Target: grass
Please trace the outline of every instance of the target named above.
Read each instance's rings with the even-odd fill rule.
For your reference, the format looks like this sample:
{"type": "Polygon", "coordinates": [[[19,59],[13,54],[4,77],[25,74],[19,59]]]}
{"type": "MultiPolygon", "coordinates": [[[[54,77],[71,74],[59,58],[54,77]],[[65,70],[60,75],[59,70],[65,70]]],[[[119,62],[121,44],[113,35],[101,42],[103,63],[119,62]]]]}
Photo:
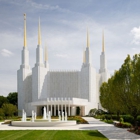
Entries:
{"type": "Polygon", "coordinates": [[[2,130],[1,132],[0,130],[0,140],[109,140],[105,137],[100,133],[96,130],[5,130],[7,131],[2,130]]]}

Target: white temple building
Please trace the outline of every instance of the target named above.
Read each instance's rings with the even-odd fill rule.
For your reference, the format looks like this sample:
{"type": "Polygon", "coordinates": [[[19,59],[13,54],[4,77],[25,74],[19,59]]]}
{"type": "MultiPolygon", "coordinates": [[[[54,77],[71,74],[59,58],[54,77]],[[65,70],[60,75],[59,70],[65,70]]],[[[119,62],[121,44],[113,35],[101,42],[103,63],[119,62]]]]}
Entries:
{"type": "MultiPolygon", "coordinates": [[[[31,116],[32,110],[36,111],[37,115],[42,116],[42,109],[45,105],[47,112],[51,111],[51,116],[58,116],[58,112],[61,111],[67,112],[68,116],[72,116],[76,115],[76,111],[77,107],[80,108],[80,115],[84,116],[89,114],[90,109],[97,108],[101,107],[99,99],[100,94],[99,89],[102,82],[107,81],[110,76],[107,69],[105,54],[104,45],[104,32],[102,38],[102,51],[100,57],[100,69],[98,74],[92,64],[91,59],[92,59],[89,42],[89,36],[87,31],[87,46],[83,54],[83,62],[80,71],[63,71],[65,70],[59,71],[51,71],[49,68],[48,58],[47,53],[47,49],[44,50],[45,57],[44,55],[45,60],[43,62],[43,50],[41,44],[41,39],[40,22],[39,20],[38,35],[38,44],[36,50],[36,62],[33,68],[31,70],[29,63],[29,52],[26,43],[26,16],[24,13],[24,45],[22,51],[21,63],[20,68],[17,72],[18,104],[18,111],[23,109],[27,112],[27,116],[31,116]]],[[[21,116],[21,110],[18,115],[21,116]]]]}

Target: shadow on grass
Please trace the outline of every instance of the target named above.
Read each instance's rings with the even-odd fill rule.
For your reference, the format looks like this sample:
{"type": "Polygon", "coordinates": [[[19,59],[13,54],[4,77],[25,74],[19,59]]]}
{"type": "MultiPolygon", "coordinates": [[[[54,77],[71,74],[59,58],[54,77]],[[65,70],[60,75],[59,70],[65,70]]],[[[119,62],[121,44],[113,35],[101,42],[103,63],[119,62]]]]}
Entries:
{"type": "Polygon", "coordinates": [[[96,130],[92,131],[89,131],[87,134],[91,136],[102,138],[107,139],[107,138],[98,131],[94,131],[96,130]]]}

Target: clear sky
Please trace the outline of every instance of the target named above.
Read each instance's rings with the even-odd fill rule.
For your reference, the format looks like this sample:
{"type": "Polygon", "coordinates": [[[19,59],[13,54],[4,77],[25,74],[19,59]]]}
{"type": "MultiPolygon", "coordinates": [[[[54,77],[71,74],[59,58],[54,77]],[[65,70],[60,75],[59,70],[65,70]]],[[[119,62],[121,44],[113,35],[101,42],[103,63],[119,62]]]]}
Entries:
{"type": "Polygon", "coordinates": [[[7,96],[9,92],[17,91],[17,70],[19,69],[21,62],[21,51],[23,47],[23,13],[26,13],[27,27],[27,45],[30,52],[30,63],[31,69],[34,65],[36,60],[35,51],[37,46],[38,22],[39,16],[41,20],[42,46],[43,48],[46,42],[48,49],[49,64],[51,70],[80,70],[82,63],[82,58],[83,50],[86,46],[86,38],[87,26],[90,34],[90,46],[92,53],[92,64],[96,69],[98,73],[100,62],[100,58],[102,43],[102,31],[104,28],[105,38],[105,48],[107,60],[107,66],[110,73],[113,74],[115,70],[119,69],[124,60],[128,54],[133,55],[140,52],[140,0],[68,0],[0,0],[0,95],[7,96]]]}

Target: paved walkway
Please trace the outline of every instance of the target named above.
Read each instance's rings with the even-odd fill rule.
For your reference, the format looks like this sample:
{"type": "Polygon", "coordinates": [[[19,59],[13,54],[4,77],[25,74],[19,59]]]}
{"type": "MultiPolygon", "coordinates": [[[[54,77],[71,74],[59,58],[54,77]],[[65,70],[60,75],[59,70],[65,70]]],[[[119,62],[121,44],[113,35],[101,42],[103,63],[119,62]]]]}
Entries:
{"type": "Polygon", "coordinates": [[[71,126],[67,127],[69,126],[57,127],[18,127],[6,125],[2,125],[0,122],[0,130],[98,130],[100,132],[110,140],[140,140],[140,136],[133,133],[128,132],[127,129],[123,129],[115,127],[111,124],[108,124],[100,121],[91,117],[82,117],[90,123],[88,124],[82,124],[71,126]]]}
{"type": "Polygon", "coordinates": [[[133,133],[128,132],[127,129],[118,128],[113,126],[112,124],[108,124],[100,121],[91,117],[82,117],[89,122],[89,127],[83,129],[88,129],[95,130],[95,129],[102,133],[105,136],[110,140],[140,140],[140,135],[137,135],[133,133]]]}

